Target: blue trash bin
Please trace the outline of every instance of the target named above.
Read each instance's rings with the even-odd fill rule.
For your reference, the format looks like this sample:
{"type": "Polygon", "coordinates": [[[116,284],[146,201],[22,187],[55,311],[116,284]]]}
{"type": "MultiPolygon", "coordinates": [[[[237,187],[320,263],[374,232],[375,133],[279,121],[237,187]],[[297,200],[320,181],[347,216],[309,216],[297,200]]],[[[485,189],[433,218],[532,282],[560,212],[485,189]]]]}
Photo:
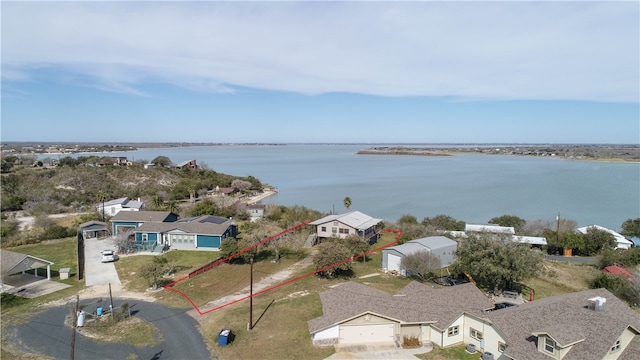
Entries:
{"type": "Polygon", "coordinates": [[[231,330],[229,329],[222,329],[222,330],[218,336],[218,345],[220,346],[224,346],[228,345],[229,342],[231,337],[231,330]]]}
{"type": "Polygon", "coordinates": [[[103,314],[103,308],[99,307],[96,309],[96,313],[99,317],[100,316],[103,314]]]}

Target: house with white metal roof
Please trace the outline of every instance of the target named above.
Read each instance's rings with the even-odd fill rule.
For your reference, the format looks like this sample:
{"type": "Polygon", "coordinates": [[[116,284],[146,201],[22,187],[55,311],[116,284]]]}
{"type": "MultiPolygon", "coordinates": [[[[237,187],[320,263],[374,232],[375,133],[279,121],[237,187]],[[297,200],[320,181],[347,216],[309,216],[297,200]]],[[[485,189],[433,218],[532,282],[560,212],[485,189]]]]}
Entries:
{"type": "Polygon", "coordinates": [[[99,204],[95,207],[100,214],[104,214],[106,216],[112,216],[116,215],[119,211],[140,211],[144,208],[144,203],[140,199],[136,200],[131,200],[127,197],[120,198],[111,200],[99,204]]]}
{"type": "Polygon", "coordinates": [[[330,215],[317,220],[309,224],[316,227],[316,234],[319,239],[332,238],[346,238],[351,235],[356,235],[365,241],[371,244],[375,243],[380,236],[381,225],[383,221],[382,219],[374,218],[358,211],[353,211],[348,213],[337,215],[330,215]]]}

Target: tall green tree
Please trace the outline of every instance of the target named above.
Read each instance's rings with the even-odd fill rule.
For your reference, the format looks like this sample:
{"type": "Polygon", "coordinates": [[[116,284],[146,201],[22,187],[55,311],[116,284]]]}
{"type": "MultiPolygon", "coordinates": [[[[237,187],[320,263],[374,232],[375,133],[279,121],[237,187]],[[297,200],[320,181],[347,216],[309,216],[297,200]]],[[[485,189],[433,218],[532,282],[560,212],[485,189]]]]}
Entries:
{"type": "Polygon", "coordinates": [[[162,167],[170,167],[172,164],[172,162],[168,157],[164,156],[158,156],[152,160],[151,163],[157,166],[162,167]]]}
{"type": "Polygon", "coordinates": [[[621,227],[622,227],[620,234],[630,237],[636,237],[640,238],[640,218],[635,218],[637,219],[628,219],[624,221],[621,227]]]}
{"type": "Polygon", "coordinates": [[[452,217],[447,215],[440,214],[432,218],[426,217],[423,219],[422,224],[426,226],[430,226],[437,230],[456,231],[465,231],[465,221],[459,221],[452,217]]]}
{"type": "Polygon", "coordinates": [[[317,246],[316,247],[316,253],[313,257],[313,262],[319,276],[330,278],[343,274],[352,270],[352,261],[350,260],[352,256],[352,251],[339,242],[327,240],[317,246]]]}
{"type": "Polygon", "coordinates": [[[606,231],[599,229],[595,227],[589,227],[586,232],[583,236],[584,240],[584,244],[580,251],[583,255],[587,256],[591,256],[599,254],[606,249],[615,249],[617,245],[615,238],[612,234],[606,231]]]}
{"type": "Polygon", "coordinates": [[[526,244],[496,240],[485,237],[471,236],[460,244],[456,252],[457,260],[452,266],[455,271],[466,272],[472,275],[479,285],[497,290],[501,288],[512,288],[516,282],[520,282],[536,276],[540,273],[544,254],[537,250],[533,250],[526,244]]]}
{"type": "Polygon", "coordinates": [[[503,216],[495,217],[489,220],[489,223],[494,224],[505,227],[513,227],[516,233],[517,234],[521,234],[522,230],[526,223],[526,220],[516,216],[512,215],[501,215],[503,216]]]}

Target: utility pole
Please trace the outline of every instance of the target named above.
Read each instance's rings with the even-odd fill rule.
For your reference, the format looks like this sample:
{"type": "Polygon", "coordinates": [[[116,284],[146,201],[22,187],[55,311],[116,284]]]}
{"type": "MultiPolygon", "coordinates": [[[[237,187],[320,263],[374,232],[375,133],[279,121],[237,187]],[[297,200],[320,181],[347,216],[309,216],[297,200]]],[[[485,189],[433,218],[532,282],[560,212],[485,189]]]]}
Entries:
{"type": "Polygon", "coordinates": [[[248,330],[252,330],[253,326],[253,263],[254,259],[251,255],[250,262],[250,314],[248,330]]]}
{"type": "Polygon", "coordinates": [[[112,319],[112,320],[115,324],[115,319],[113,311],[113,301],[111,288],[111,284],[109,282],[109,287],[110,305],[110,311],[112,319]]]}
{"type": "Polygon", "coordinates": [[[72,334],[70,346],[70,360],[74,360],[74,350],[75,346],[76,330],[78,317],[79,295],[76,295],[76,302],[75,307],[73,313],[72,334]]]}
{"type": "MultiPolygon", "coordinates": [[[[558,212],[558,214],[556,218],[557,223],[556,236],[556,242],[560,247],[559,239],[559,235],[560,217],[560,212],[558,212]]],[[[563,251],[562,255],[564,255],[564,245],[563,243],[562,250],[563,251]]]]}

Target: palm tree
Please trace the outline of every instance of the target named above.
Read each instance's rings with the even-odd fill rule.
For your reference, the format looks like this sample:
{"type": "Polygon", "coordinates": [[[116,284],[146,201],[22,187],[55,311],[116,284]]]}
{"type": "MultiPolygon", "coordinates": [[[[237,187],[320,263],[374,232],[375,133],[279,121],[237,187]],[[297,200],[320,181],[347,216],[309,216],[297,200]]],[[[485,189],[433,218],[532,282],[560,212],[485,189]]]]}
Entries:
{"type": "Polygon", "coordinates": [[[181,210],[177,200],[169,200],[166,205],[167,206],[167,210],[173,213],[178,214],[179,214],[180,210],[181,210]]]}
{"type": "Polygon", "coordinates": [[[104,191],[102,190],[98,190],[97,197],[98,201],[101,202],[102,202],[102,220],[104,223],[105,219],[105,212],[104,205],[106,197],[106,195],[104,191]]]}
{"type": "Polygon", "coordinates": [[[190,201],[192,203],[196,202],[195,201],[195,189],[194,185],[188,185],[187,189],[189,193],[190,201]]]}
{"type": "Polygon", "coordinates": [[[152,206],[153,204],[154,209],[159,210],[157,209],[162,209],[164,206],[165,205],[163,200],[157,195],[153,195],[151,198],[152,206]]]}
{"type": "Polygon", "coordinates": [[[347,196],[347,197],[344,198],[343,202],[346,209],[348,210],[352,203],[351,198],[347,196]]]}

